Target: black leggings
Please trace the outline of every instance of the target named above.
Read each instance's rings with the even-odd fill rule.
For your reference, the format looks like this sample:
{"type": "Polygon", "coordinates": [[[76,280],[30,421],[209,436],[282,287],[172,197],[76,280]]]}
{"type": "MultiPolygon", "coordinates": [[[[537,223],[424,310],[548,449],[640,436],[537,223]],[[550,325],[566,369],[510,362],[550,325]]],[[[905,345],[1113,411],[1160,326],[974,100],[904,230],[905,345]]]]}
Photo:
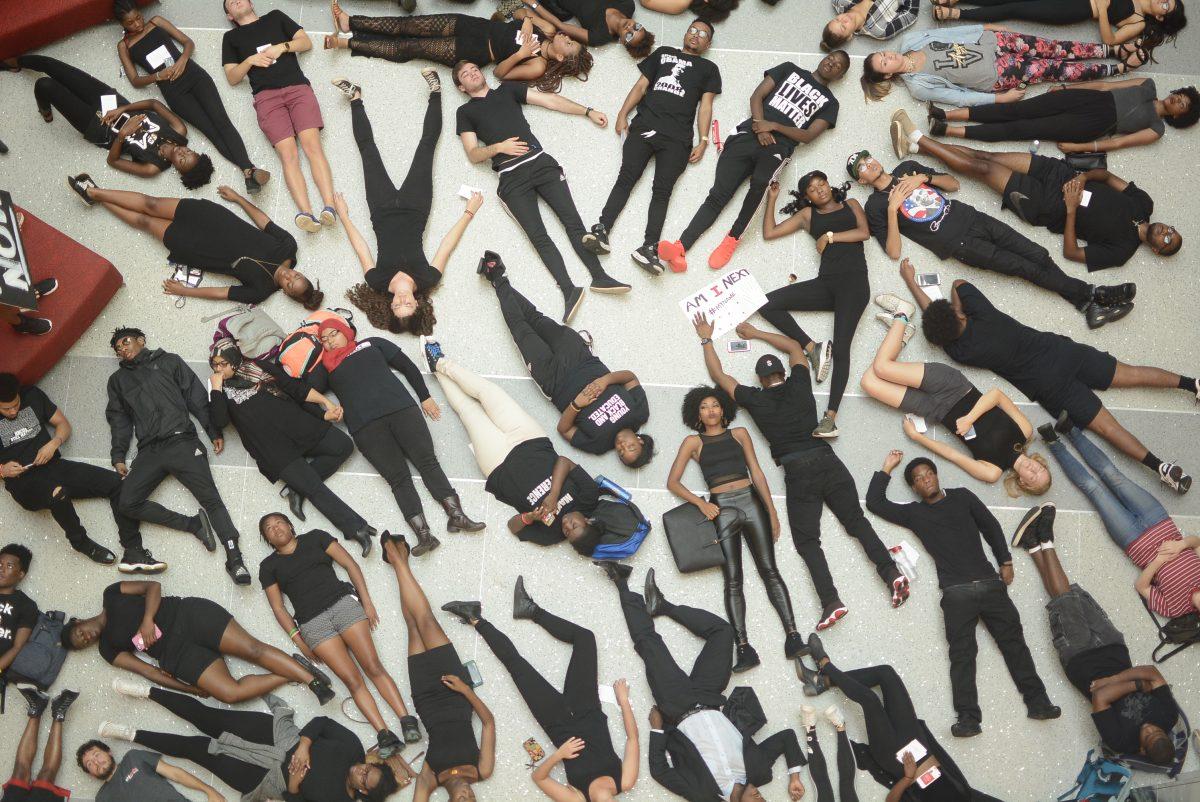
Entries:
{"type": "Polygon", "coordinates": [[[505,322],[532,377],[544,395],[550,399],[561,412],[573,399],[563,396],[565,380],[582,364],[594,358],[585,340],[573,329],[545,316],[527,299],[510,284],[506,277],[495,282],[495,289],[505,322]]]}
{"type": "Polygon", "coordinates": [[[735,508],[746,515],[738,535],[721,541],[726,612],[739,643],[749,643],[746,621],[746,603],[743,588],[742,543],[747,544],[770,601],[787,632],[796,632],[796,627],[789,592],[776,564],[773,538],[769,515],[753,486],[738,490],[711,494],[710,502],[722,508],[735,508]]]}
{"type": "Polygon", "coordinates": [[[356,35],[348,41],[352,55],[375,57],[398,62],[406,62],[413,59],[422,59],[452,67],[461,59],[471,60],[481,67],[491,62],[486,29],[481,40],[478,30],[459,30],[470,27],[469,22],[479,22],[485,25],[487,21],[459,14],[438,14],[404,17],[373,17],[357,15],[350,16],[350,29],[356,35]],[[463,48],[464,38],[470,39],[474,46],[463,48]]]}
{"type": "Polygon", "coordinates": [[[37,80],[34,87],[34,94],[39,111],[54,109],[91,143],[103,147],[111,141],[112,135],[97,117],[103,95],[115,95],[118,106],[126,105],[130,102],[114,89],[79,69],[51,57],[35,55],[27,55],[16,58],[20,67],[44,73],[46,77],[37,80]]]}
{"type": "Polygon", "coordinates": [[[837,744],[838,794],[835,798],[829,775],[826,761],[818,741],[815,727],[805,730],[806,743],[810,754],[808,763],[811,777],[816,790],[816,802],[854,802],[858,802],[855,786],[855,774],[857,769],[853,751],[849,738],[844,729],[837,732],[837,744]]]}
{"type": "Polygon", "coordinates": [[[969,120],[980,124],[965,127],[965,138],[990,142],[1040,139],[1049,142],[1089,142],[1115,133],[1115,105],[1110,92],[1088,89],[1066,89],[1047,93],[1013,103],[992,103],[968,108],[969,120]]]}
{"type": "Polygon", "coordinates": [[[268,770],[227,756],[209,754],[208,746],[224,732],[256,744],[273,745],[273,717],[267,713],[210,707],[189,696],[155,687],[150,690],[150,699],[202,732],[203,736],[190,736],[142,730],[136,730],[134,742],[149,749],[167,756],[188,760],[213,773],[224,783],[243,795],[259,787],[268,770]]]}
{"type": "Polygon", "coordinates": [[[328,487],[325,482],[353,454],[353,444],[350,438],[338,428],[331,426],[317,445],[282,469],[278,475],[291,489],[307,499],[348,539],[367,525],[366,521],[328,487]]]}
{"type": "Polygon", "coordinates": [[[1090,0],[963,0],[977,7],[967,8],[960,6],[960,19],[965,21],[980,22],[995,22],[1016,19],[1034,22],[1065,24],[1087,21],[1093,18],[1090,0]]]}
{"type": "Polygon", "coordinates": [[[839,408],[849,377],[851,345],[861,316],[871,297],[867,272],[843,271],[836,274],[820,274],[815,278],[778,288],[767,295],[767,303],[759,309],[760,314],[782,333],[805,346],[814,341],[808,336],[791,315],[792,311],[834,311],[833,346],[833,370],[828,409],[836,412],[839,408]]]}
{"type": "Polygon", "coordinates": [[[221,100],[216,86],[210,74],[190,61],[184,75],[179,81],[161,81],[157,84],[171,109],[189,124],[209,139],[223,157],[244,171],[253,167],[241,136],[232,123],[221,100]]]}
{"type": "Polygon", "coordinates": [[[398,505],[406,519],[423,514],[422,504],[413,482],[409,462],[416,467],[427,489],[436,500],[441,501],[456,494],[438,460],[430,432],[419,406],[413,405],[368,422],[353,435],[356,446],[389,484],[398,505]]]}
{"type": "Polygon", "coordinates": [[[740,238],[759,206],[771,181],[789,163],[791,151],[778,144],[768,147],[761,146],[753,133],[740,133],[729,139],[718,159],[713,184],[705,200],[681,236],[680,243],[688,250],[714,222],[741,185],[749,179],[750,183],[740,211],[729,231],[729,236],[740,238]]]}
{"type": "Polygon", "coordinates": [[[361,98],[351,103],[353,133],[362,159],[366,197],[377,242],[377,267],[389,270],[400,268],[409,270],[429,264],[424,253],[423,238],[432,207],[434,151],[442,128],[441,92],[430,92],[425,112],[421,136],[414,151],[409,170],[401,186],[397,188],[391,180],[374,139],[372,127],[361,98]]]}
{"type": "Polygon", "coordinates": [[[903,776],[903,768],[896,758],[896,753],[914,739],[921,737],[921,728],[909,694],[903,682],[893,667],[883,665],[843,671],[829,662],[821,671],[847,698],[861,706],[866,726],[868,741],[867,745],[873,757],[885,773],[898,778],[903,776]],[[873,691],[873,687],[880,687],[882,699],[873,691]]]}

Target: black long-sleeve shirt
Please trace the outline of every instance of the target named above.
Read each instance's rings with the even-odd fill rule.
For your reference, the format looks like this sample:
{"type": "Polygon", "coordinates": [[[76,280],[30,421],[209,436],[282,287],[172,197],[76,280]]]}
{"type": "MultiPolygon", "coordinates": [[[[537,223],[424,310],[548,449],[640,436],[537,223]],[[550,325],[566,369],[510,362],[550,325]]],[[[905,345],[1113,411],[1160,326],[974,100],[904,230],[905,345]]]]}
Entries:
{"type": "Polygon", "coordinates": [[[928,552],[936,566],[940,589],[970,582],[997,578],[997,572],[985,555],[980,537],[987,541],[998,564],[1011,563],[1011,554],[1000,523],[975,494],[964,488],[952,488],[944,491],[944,498],[932,504],[922,501],[900,504],[887,500],[886,492],[891,476],[878,470],[873,476],[866,497],[866,509],[885,520],[911,530],[928,552]]]}
{"type": "Polygon", "coordinates": [[[419,401],[429,398],[430,394],[418,367],[397,345],[386,339],[373,337],[359,341],[355,350],[342,361],[334,371],[330,372],[322,365],[318,365],[306,378],[310,386],[323,393],[331,389],[344,408],[346,424],[352,435],[368,423],[415,404],[412,395],[392,371],[396,370],[402,373],[415,392],[419,401]]]}
{"type": "MultiPolygon", "coordinates": [[[[298,794],[287,793],[284,798],[291,802],[352,802],[351,797],[347,795],[345,785],[349,769],[365,760],[365,753],[359,738],[344,726],[322,715],[311,720],[300,730],[300,736],[312,739],[310,750],[311,765],[300,785],[298,794]]],[[[282,764],[285,778],[289,775],[288,768],[295,748],[286,754],[282,764]]]]}
{"type": "Polygon", "coordinates": [[[132,438],[136,432],[139,449],[180,434],[195,435],[196,431],[191,419],[193,415],[211,439],[220,438],[220,432],[210,421],[208,395],[198,376],[179,356],[160,349],[145,349],[132,359],[124,361],[108,380],[106,417],[111,429],[111,460],[114,465],[125,462],[132,438]]]}

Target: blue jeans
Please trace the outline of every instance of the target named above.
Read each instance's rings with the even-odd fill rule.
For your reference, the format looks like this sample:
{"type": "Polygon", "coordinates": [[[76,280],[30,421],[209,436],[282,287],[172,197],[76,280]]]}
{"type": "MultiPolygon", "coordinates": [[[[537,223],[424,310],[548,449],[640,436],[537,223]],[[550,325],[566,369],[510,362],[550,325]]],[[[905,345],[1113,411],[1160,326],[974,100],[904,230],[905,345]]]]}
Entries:
{"type": "Polygon", "coordinates": [[[1103,451],[1090,440],[1082,430],[1074,428],[1062,438],[1047,445],[1067,476],[1087,497],[1100,516],[1112,541],[1124,550],[1141,534],[1151,527],[1169,517],[1167,511],[1153,495],[1123,475],[1103,451]],[[1065,443],[1064,438],[1076,448],[1087,467],[1073,456],[1065,443]]]}

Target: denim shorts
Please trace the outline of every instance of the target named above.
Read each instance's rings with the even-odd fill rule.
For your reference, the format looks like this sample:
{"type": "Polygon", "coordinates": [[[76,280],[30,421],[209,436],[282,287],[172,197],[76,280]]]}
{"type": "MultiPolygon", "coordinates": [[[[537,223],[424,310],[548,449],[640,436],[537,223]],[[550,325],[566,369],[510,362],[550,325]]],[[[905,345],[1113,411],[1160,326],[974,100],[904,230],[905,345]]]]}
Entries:
{"type": "Polygon", "coordinates": [[[347,595],[299,626],[301,636],[310,649],[315,649],[323,642],[344,632],[354,625],[367,618],[359,599],[353,595],[347,595]]]}
{"type": "Polygon", "coordinates": [[[1046,604],[1053,644],[1064,667],[1075,657],[1084,652],[1107,646],[1118,645],[1125,646],[1125,638],[1113,624],[1105,612],[1088,592],[1075,584],[1071,584],[1067,593],[1052,599],[1046,604]]]}

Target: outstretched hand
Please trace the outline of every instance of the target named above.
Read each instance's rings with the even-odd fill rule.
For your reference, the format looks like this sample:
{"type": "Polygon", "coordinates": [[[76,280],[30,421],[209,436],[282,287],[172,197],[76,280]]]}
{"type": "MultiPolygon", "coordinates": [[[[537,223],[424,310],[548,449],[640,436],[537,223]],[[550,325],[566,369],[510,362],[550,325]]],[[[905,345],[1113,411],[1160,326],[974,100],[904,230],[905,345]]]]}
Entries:
{"type": "Polygon", "coordinates": [[[711,339],[713,332],[713,324],[703,312],[698,312],[693,318],[693,324],[698,335],[702,339],[711,339]]]}

